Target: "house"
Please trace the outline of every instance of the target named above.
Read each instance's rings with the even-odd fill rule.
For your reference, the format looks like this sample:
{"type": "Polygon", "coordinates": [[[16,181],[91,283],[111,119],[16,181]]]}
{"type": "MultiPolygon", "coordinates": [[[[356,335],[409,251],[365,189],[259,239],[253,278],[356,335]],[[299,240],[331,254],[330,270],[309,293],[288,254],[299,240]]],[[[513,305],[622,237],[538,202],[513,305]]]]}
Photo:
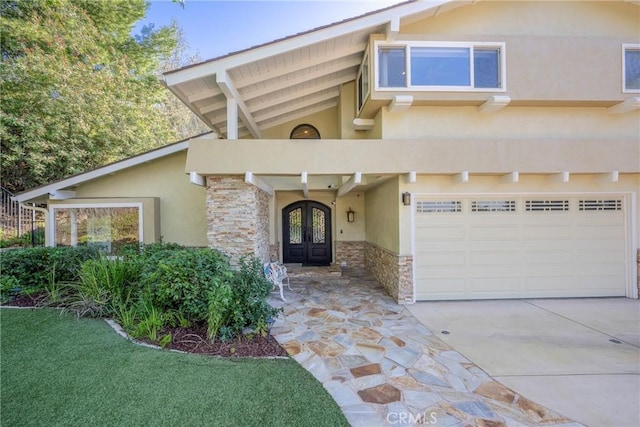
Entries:
{"type": "Polygon", "coordinates": [[[623,296],[638,298],[640,177],[640,11],[638,1],[431,1],[409,2],[166,73],[165,86],[208,125],[214,132],[18,195],[20,202],[46,202],[50,220],[49,244],[79,244],[79,237],[107,245],[109,221],[127,223],[116,218],[138,215],[128,232],[110,239],[152,241],[161,236],[167,241],[222,249],[235,260],[247,253],[284,262],[323,265],[331,263],[368,269],[397,301],[452,299],[623,296]],[[109,218],[90,221],[89,209],[112,208],[109,218]]]}

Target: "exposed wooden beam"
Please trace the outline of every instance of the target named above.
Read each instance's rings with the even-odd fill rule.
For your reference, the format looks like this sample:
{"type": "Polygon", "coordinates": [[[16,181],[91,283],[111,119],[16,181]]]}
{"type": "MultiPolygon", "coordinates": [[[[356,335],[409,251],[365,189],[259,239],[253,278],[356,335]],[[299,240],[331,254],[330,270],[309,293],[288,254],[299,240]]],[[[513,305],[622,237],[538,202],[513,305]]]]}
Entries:
{"type": "Polygon", "coordinates": [[[548,180],[552,183],[568,183],[570,178],[570,172],[568,171],[563,171],[563,172],[555,174],[549,175],[548,180]]]}
{"type": "Polygon", "coordinates": [[[610,114],[622,114],[640,109],[640,97],[631,97],[622,102],[612,106],[607,109],[610,114]]]}
{"type": "Polygon", "coordinates": [[[340,90],[336,89],[329,91],[322,91],[309,95],[308,93],[302,96],[295,94],[288,96],[270,96],[265,102],[255,103],[246,103],[253,112],[254,116],[257,116],[260,111],[276,106],[285,108],[302,104],[308,102],[311,104],[333,98],[340,96],[340,90]]]}
{"type": "Polygon", "coordinates": [[[502,183],[509,183],[507,184],[517,183],[519,180],[519,172],[517,171],[513,171],[513,172],[503,175],[500,179],[502,183]]]}
{"type": "Polygon", "coordinates": [[[353,121],[354,130],[359,131],[372,130],[375,124],[375,120],[373,119],[369,119],[355,118],[353,121]]]}
{"type": "Polygon", "coordinates": [[[204,115],[212,112],[218,110],[222,109],[226,107],[226,100],[221,101],[206,105],[199,109],[200,114],[204,115]]]}
{"type": "Polygon", "coordinates": [[[358,185],[362,182],[362,176],[361,172],[355,172],[338,190],[337,197],[341,197],[345,195],[352,190],[358,185]]]}
{"type": "Polygon", "coordinates": [[[235,98],[229,97],[226,102],[227,105],[226,110],[226,122],[227,140],[238,140],[238,105],[235,98]]]}
{"type": "Polygon", "coordinates": [[[328,50],[327,54],[319,56],[314,56],[308,60],[296,62],[283,68],[278,68],[246,78],[236,80],[236,85],[238,89],[246,87],[253,84],[263,82],[267,80],[308,68],[323,64],[329,62],[334,61],[338,58],[345,57],[356,54],[360,54],[365,50],[367,43],[350,45],[346,48],[341,50],[328,50]]]}
{"type": "Polygon", "coordinates": [[[478,111],[481,113],[488,113],[495,112],[507,106],[511,101],[511,97],[504,95],[493,95],[485,102],[478,107],[478,111]]]}
{"type": "MultiPolygon", "coordinates": [[[[323,77],[333,73],[337,73],[350,68],[354,68],[361,64],[361,58],[354,58],[347,61],[343,61],[320,69],[310,73],[303,74],[294,78],[286,79],[273,84],[266,84],[263,88],[255,90],[242,92],[243,98],[247,101],[287,88],[323,77]]],[[[355,74],[350,76],[352,80],[355,74]]]]}
{"type": "Polygon", "coordinates": [[[412,95],[397,95],[393,97],[393,98],[388,108],[389,112],[397,112],[406,110],[412,106],[414,99],[412,95]]]}
{"type": "Polygon", "coordinates": [[[206,182],[205,177],[201,175],[196,172],[191,172],[189,173],[190,177],[190,183],[200,186],[204,187],[206,186],[206,182]]]}
{"type": "Polygon", "coordinates": [[[416,183],[417,179],[417,176],[416,171],[411,171],[405,175],[405,182],[408,184],[412,184],[416,183]]]}
{"type": "Polygon", "coordinates": [[[454,175],[453,174],[452,181],[454,183],[467,183],[469,180],[469,175],[468,171],[463,171],[459,173],[454,175]]]}
{"type": "Polygon", "coordinates": [[[245,183],[253,185],[259,188],[270,196],[273,196],[274,192],[273,188],[264,181],[255,175],[251,172],[247,171],[245,174],[245,180],[244,178],[245,183]]]}
{"type": "Polygon", "coordinates": [[[399,33],[400,29],[400,17],[395,15],[387,25],[386,32],[386,40],[389,41],[395,41],[399,33]]]}
{"type": "Polygon", "coordinates": [[[312,108],[307,108],[297,111],[298,112],[285,113],[277,118],[267,121],[261,122],[261,126],[265,129],[271,127],[304,117],[331,108],[335,107],[337,104],[337,100],[330,100],[323,103],[317,105],[312,108]]]}
{"type": "Polygon", "coordinates": [[[216,89],[207,89],[195,93],[187,97],[189,103],[193,103],[199,101],[209,98],[216,97],[214,96],[220,95],[220,91],[216,89]]]}
{"type": "Polygon", "coordinates": [[[615,183],[619,181],[619,171],[613,171],[609,173],[600,174],[600,182],[607,184],[611,183],[615,183]]]}
{"type": "Polygon", "coordinates": [[[309,198],[308,181],[308,176],[306,171],[302,171],[304,172],[301,172],[301,183],[303,191],[304,198],[307,199],[309,198]]]}
{"type": "Polygon", "coordinates": [[[289,98],[285,95],[278,97],[277,96],[265,97],[264,101],[256,102],[248,102],[254,112],[255,111],[259,110],[291,100],[301,98],[305,96],[333,88],[338,88],[343,84],[350,81],[353,81],[355,77],[350,75],[346,75],[330,80],[318,85],[294,92],[289,98]]]}
{"type": "Polygon", "coordinates": [[[76,192],[71,190],[55,190],[54,192],[50,193],[49,194],[49,198],[52,200],[64,200],[74,198],[76,197],[76,192]]]}
{"type": "Polygon", "coordinates": [[[261,122],[286,113],[299,108],[304,108],[330,100],[335,100],[339,95],[339,91],[334,91],[330,92],[322,93],[316,96],[315,95],[305,99],[299,98],[290,102],[285,102],[278,104],[279,107],[260,113],[254,112],[254,117],[257,122],[261,122]]]}
{"type": "Polygon", "coordinates": [[[235,99],[239,111],[238,112],[240,117],[254,138],[259,139],[261,138],[259,129],[244,101],[235,87],[230,77],[226,71],[216,74],[216,80],[220,88],[226,97],[235,99]]]}

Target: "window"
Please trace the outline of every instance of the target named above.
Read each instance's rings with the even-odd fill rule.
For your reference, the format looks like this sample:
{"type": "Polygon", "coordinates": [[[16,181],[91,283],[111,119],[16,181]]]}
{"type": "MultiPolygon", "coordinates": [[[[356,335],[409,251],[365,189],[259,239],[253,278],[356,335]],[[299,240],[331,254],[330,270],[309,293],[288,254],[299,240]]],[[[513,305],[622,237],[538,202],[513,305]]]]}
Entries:
{"type": "Polygon", "coordinates": [[[640,45],[623,45],[623,90],[626,92],[633,92],[635,93],[640,92],[640,45]]]}
{"type": "Polygon", "coordinates": [[[417,213],[458,213],[462,212],[462,201],[418,201],[416,205],[416,209],[417,213]]]}
{"type": "Polygon", "coordinates": [[[369,56],[367,51],[364,56],[364,58],[359,71],[357,79],[357,112],[359,113],[364,105],[365,102],[370,93],[369,76],[369,56]]]}
{"type": "Polygon", "coordinates": [[[302,124],[295,127],[292,131],[290,135],[290,139],[320,139],[320,134],[318,130],[314,126],[307,124],[302,124]]]}
{"type": "Polygon", "coordinates": [[[116,254],[123,245],[131,243],[137,243],[142,241],[142,205],[138,203],[128,203],[115,205],[56,205],[51,207],[51,212],[53,219],[53,241],[55,246],[96,246],[110,254],[116,254]]]}
{"type": "Polygon", "coordinates": [[[471,212],[516,212],[516,200],[480,200],[478,201],[471,201],[471,212]]]}
{"type": "Polygon", "coordinates": [[[380,48],[378,53],[379,69],[379,87],[406,87],[406,49],[404,46],[398,47],[387,47],[385,46],[380,48]]]}
{"type": "Polygon", "coordinates": [[[386,42],[377,42],[377,88],[405,88],[413,90],[438,90],[442,91],[463,90],[503,91],[506,87],[504,79],[505,74],[504,43],[437,42],[410,42],[390,44],[386,42]]]}

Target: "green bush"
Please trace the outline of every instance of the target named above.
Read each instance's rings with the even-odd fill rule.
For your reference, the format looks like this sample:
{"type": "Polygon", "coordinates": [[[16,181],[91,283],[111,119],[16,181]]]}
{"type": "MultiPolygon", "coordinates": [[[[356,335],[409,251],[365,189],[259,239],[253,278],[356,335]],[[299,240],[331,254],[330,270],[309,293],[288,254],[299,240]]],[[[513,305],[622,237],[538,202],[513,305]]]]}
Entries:
{"type": "Polygon", "coordinates": [[[144,260],[141,273],[141,284],[149,294],[153,305],[164,311],[176,311],[181,313],[191,320],[197,321],[204,320],[207,315],[209,294],[216,286],[229,280],[233,275],[228,258],[221,252],[209,249],[183,249],[178,250],[162,249],[148,253],[143,253],[144,260]]]}
{"type": "Polygon", "coordinates": [[[90,247],[40,247],[36,248],[14,249],[0,252],[0,274],[14,277],[19,283],[22,288],[34,290],[42,290],[46,284],[50,283],[52,279],[57,282],[68,282],[77,280],[81,264],[86,260],[98,258],[100,254],[98,249],[90,247]]]}
{"type": "Polygon", "coordinates": [[[146,246],[134,245],[121,252],[122,258],[106,257],[93,248],[36,248],[4,252],[2,258],[2,277],[0,298],[6,299],[10,290],[16,286],[36,288],[45,291],[49,303],[84,317],[99,317],[112,316],[133,336],[167,344],[172,336],[160,335],[166,326],[185,326],[194,324],[207,327],[208,338],[226,340],[239,335],[246,326],[264,331],[267,318],[276,316],[279,311],[269,305],[266,301],[272,286],[264,277],[260,262],[254,258],[244,258],[239,269],[232,268],[226,255],[211,249],[185,248],[175,244],[160,243],[146,246]]]}

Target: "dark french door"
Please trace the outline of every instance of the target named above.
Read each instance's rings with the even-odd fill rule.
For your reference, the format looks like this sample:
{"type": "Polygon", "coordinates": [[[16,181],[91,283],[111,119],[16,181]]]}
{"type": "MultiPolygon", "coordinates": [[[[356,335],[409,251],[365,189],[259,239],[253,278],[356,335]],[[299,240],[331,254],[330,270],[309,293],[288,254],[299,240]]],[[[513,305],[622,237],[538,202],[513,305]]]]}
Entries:
{"type": "Polygon", "coordinates": [[[283,263],[301,263],[305,265],[329,265],[332,259],[331,228],[331,213],[330,208],[318,202],[310,201],[300,201],[287,206],[283,210],[283,263]]]}

